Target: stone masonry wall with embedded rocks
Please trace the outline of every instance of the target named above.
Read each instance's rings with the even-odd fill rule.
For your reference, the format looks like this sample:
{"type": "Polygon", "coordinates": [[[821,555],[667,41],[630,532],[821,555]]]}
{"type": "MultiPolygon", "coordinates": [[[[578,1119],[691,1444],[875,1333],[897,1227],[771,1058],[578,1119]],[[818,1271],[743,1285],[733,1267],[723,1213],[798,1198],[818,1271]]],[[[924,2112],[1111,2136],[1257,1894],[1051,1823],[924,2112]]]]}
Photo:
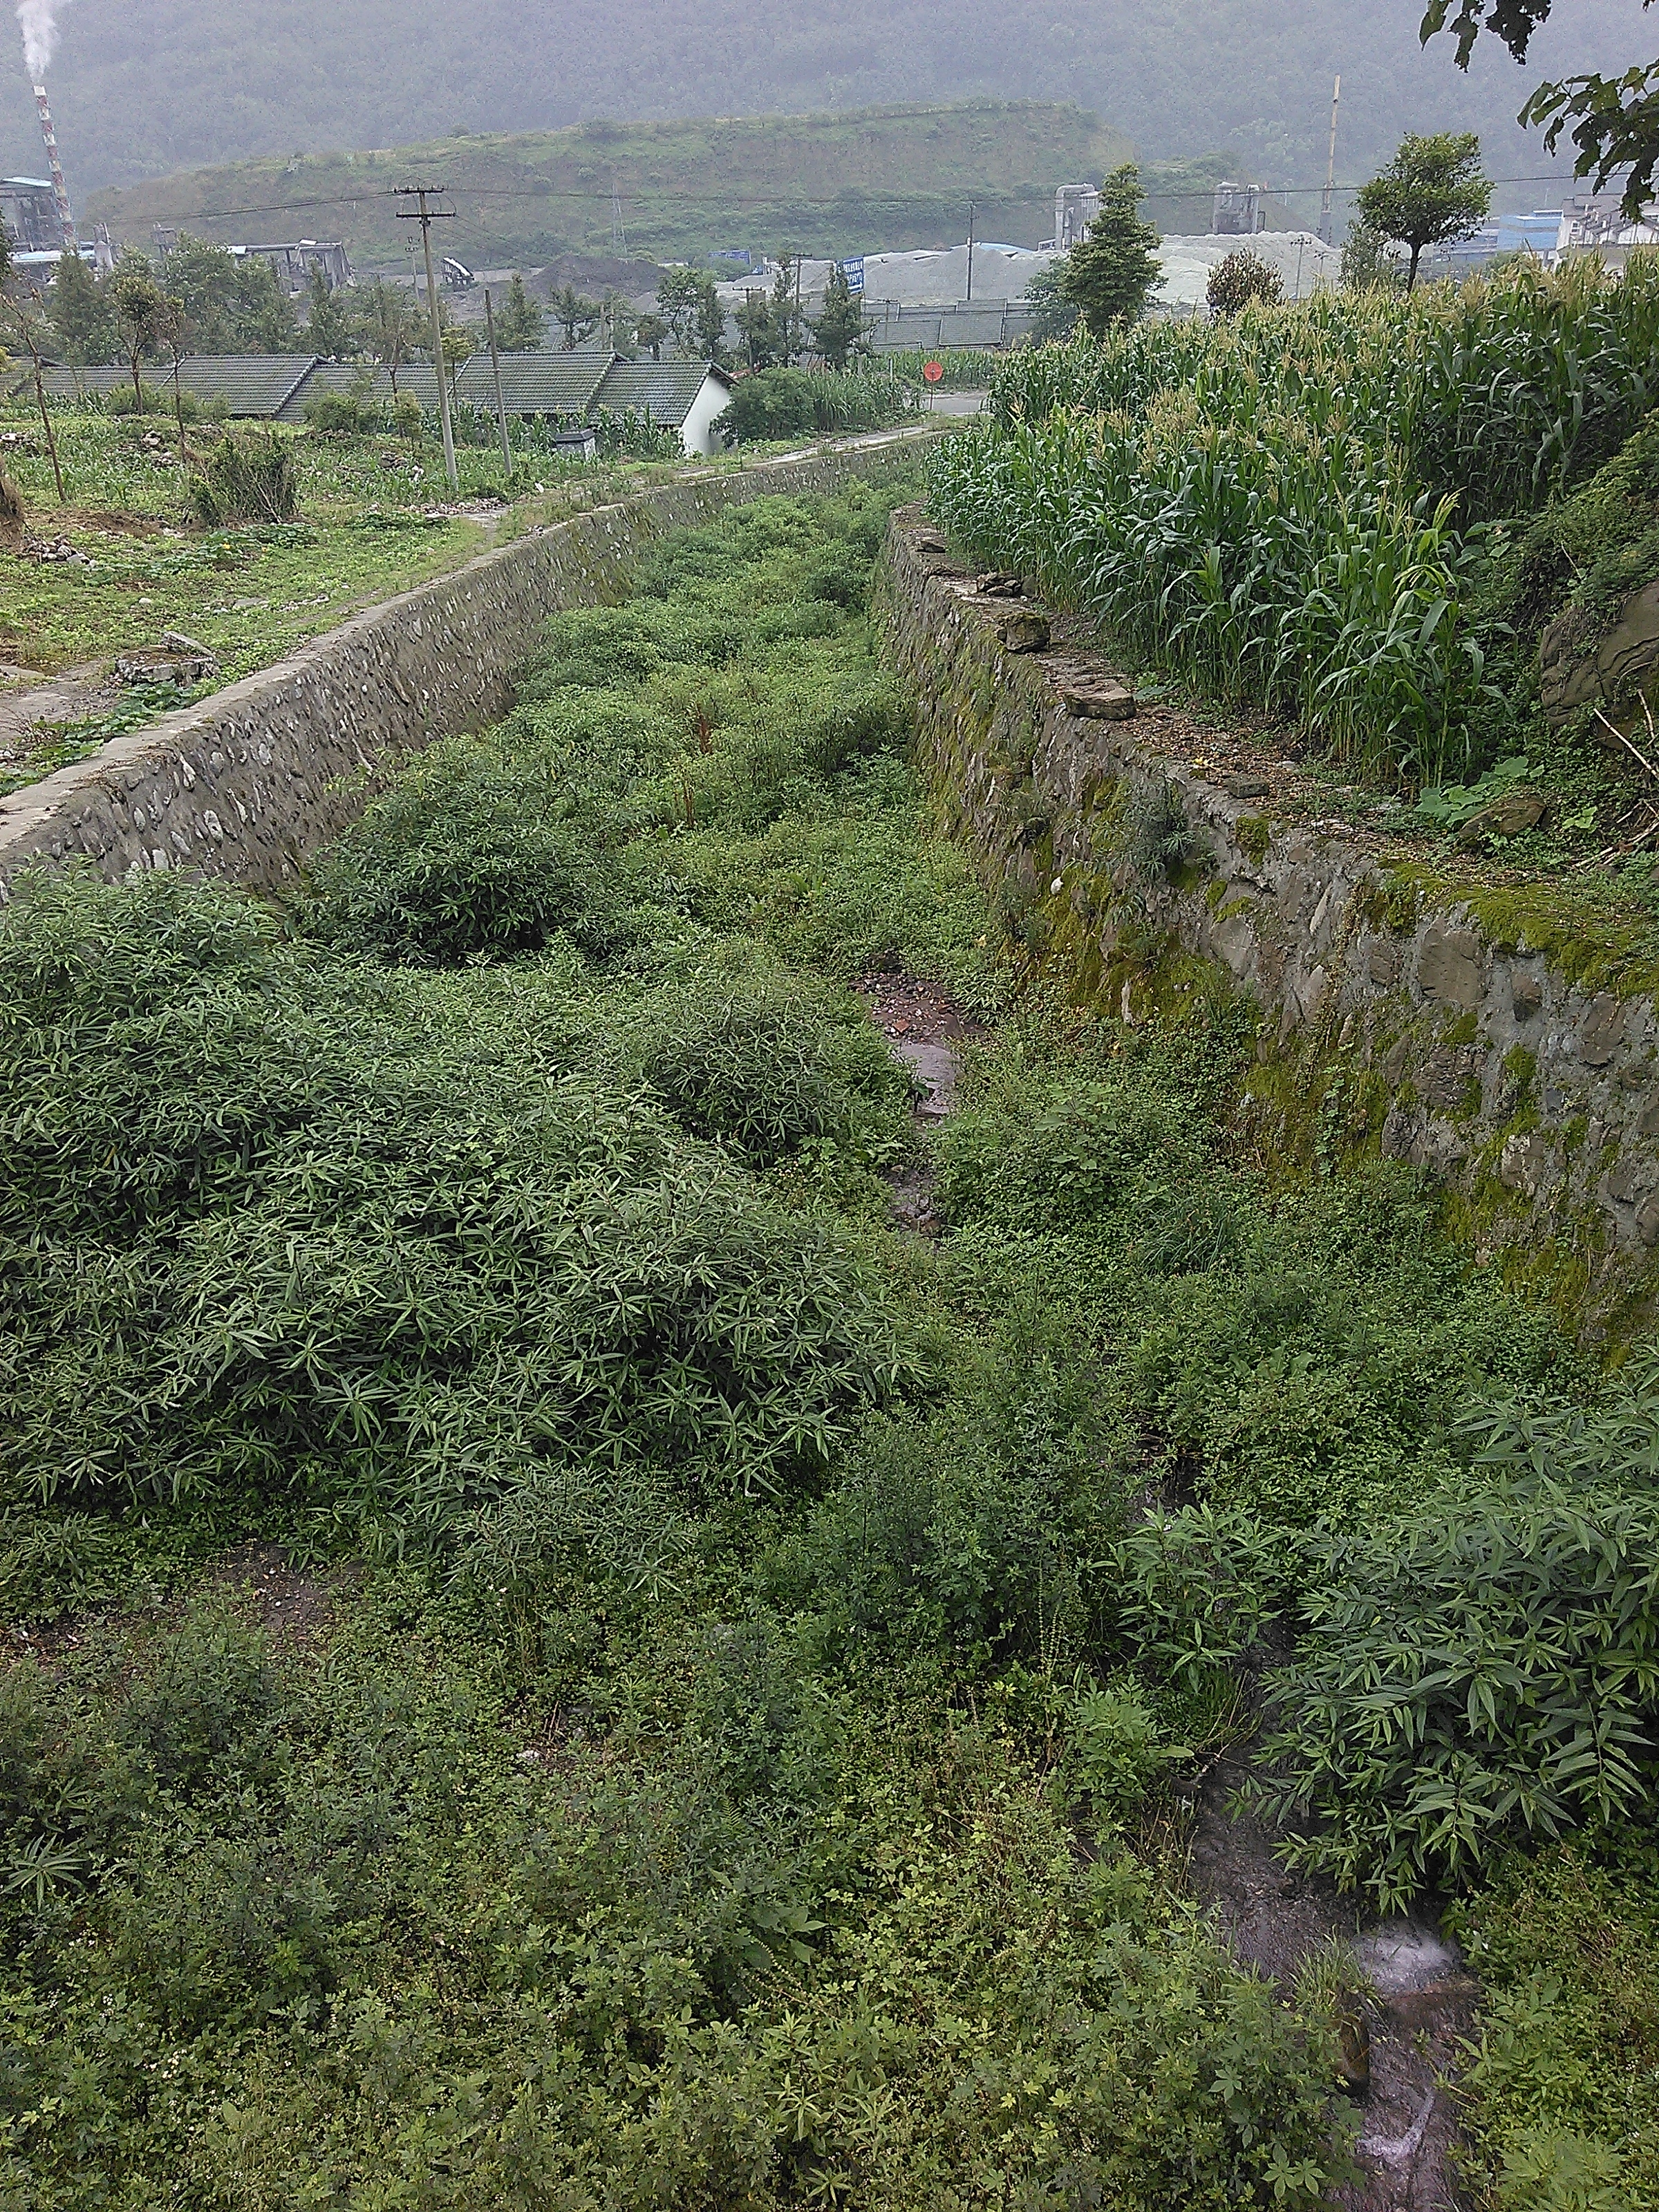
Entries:
{"type": "Polygon", "coordinates": [[[720,472],[684,477],[511,542],[452,574],[362,612],[286,660],[110,744],[99,753],[0,800],[0,902],[11,877],[27,866],[88,860],[110,881],[149,868],[174,867],[270,890],[294,877],[306,854],[349,821],[362,805],[361,774],[385,758],[495,718],[510,702],[513,675],[532,653],[550,611],[620,598],[636,557],[666,529],[709,521],[725,506],[767,494],[829,492],[854,476],[878,482],[914,464],[914,432],[720,472]]]}
{"type": "Polygon", "coordinates": [[[878,601],[890,662],[916,695],[921,755],[946,818],[985,855],[1005,927],[1085,1001],[1136,1020],[1221,989],[1248,994],[1259,1011],[1256,1063],[1247,1083],[1244,1127],[1263,1164],[1330,1163],[1381,1154],[1431,1170],[1447,1183],[1453,1226],[1512,1281],[1549,1297],[1586,1332],[1624,1337],[1650,1313],[1659,1280],[1659,971],[1637,937],[1571,929],[1571,909],[1546,886],[1507,889],[1458,880],[1422,854],[1363,843],[1347,823],[1273,819],[1266,781],[1212,780],[1158,746],[1160,716],[1146,714],[1095,653],[1050,647],[1046,619],[1009,580],[969,576],[918,508],[895,515],[878,601]]]}

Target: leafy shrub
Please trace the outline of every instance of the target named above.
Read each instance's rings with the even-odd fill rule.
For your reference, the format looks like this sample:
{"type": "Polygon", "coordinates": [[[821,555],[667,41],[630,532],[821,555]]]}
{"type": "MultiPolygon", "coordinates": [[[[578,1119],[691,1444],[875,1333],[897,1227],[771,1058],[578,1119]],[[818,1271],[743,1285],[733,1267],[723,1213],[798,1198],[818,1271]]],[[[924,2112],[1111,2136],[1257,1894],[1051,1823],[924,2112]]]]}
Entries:
{"type": "Polygon", "coordinates": [[[303,419],[313,430],[323,434],[345,436],[360,434],[374,426],[374,413],[350,390],[318,392],[306,402],[303,419]]]}
{"type": "Polygon", "coordinates": [[[1584,1820],[1610,1821],[1647,1799],[1650,1735],[1659,1692],[1659,1504],[1646,1490],[1620,1490],[1616,1473],[1633,1414],[1651,1462],[1654,1400],[1645,1392],[1594,1430],[1588,1452],[1601,1456],[1600,1479],[1585,1480],[1561,1449],[1560,1415],[1524,1427],[1531,1468],[1518,1471],[1511,1413],[1498,1413],[1486,1462],[1517,1469],[1504,1485],[1480,1481],[1413,1515],[1351,1537],[1319,1539],[1306,1555],[1312,1582],[1300,1606],[1309,1631],[1273,1691],[1281,1718],[1268,1755],[1282,1763],[1283,1780],[1262,1790],[1263,1802],[1280,1811],[1315,1812],[1318,1831],[1286,1846],[1287,1852],[1371,1893],[1388,1909],[1431,1886],[1462,1886],[1511,1842],[1551,1840],[1584,1820]]]}
{"type": "Polygon", "coordinates": [[[1206,288],[1206,302],[1212,315],[1237,315],[1254,301],[1273,306],[1282,301],[1284,287],[1281,274],[1250,246],[1232,249],[1210,270],[1206,288]]]}
{"type": "Polygon", "coordinates": [[[683,1481],[757,1490],[794,1480],[861,1410],[916,1370],[884,1299],[836,1234],[780,1213],[626,1092],[558,1066],[557,976],[540,1018],[480,987],[428,996],[274,946],[257,913],[235,897],[158,879],[125,890],[75,881],[34,885],[0,917],[0,954],[14,1107],[0,1199],[0,1232],[13,1285],[3,1403],[10,1433],[9,1492],[82,1503],[307,1487],[360,1515],[400,1517],[409,1537],[446,1534],[463,1514],[533,1480],[545,1462],[590,1451],[678,1469],[683,1481]],[[69,1298],[78,1314],[73,1331],[53,1322],[69,1298]]]}
{"type": "Polygon", "coordinates": [[[1126,858],[1133,872],[1146,884],[1172,878],[1186,867],[1207,856],[1208,848],[1202,833],[1192,825],[1182,787],[1168,780],[1136,790],[1126,813],[1126,858]]]}
{"type": "Polygon", "coordinates": [[[210,527],[222,527],[238,523],[281,523],[293,520],[298,514],[298,485],[289,438],[280,429],[239,426],[227,430],[210,449],[192,485],[191,497],[198,520],[210,527]]]}
{"type": "Polygon", "coordinates": [[[426,751],[386,792],[371,799],[358,820],[313,867],[307,925],[325,942],[405,963],[449,965],[477,957],[501,958],[538,948],[561,932],[587,953],[603,953],[617,945],[627,925],[615,872],[603,848],[601,825],[569,816],[568,803],[538,763],[521,763],[465,737],[441,741],[426,751]]]}
{"type": "MultiPolygon", "coordinates": [[[[846,1133],[852,1109],[848,1053],[830,1051],[821,1019],[815,1020],[804,1006],[777,994],[720,989],[711,982],[701,991],[667,1000],[645,1055],[644,1073],[676,1120],[694,1134],[726,1142],[758,1166],[769,1164],[810,1139],[846,1133]]],[[[866,1034],[865,1080],[879,1082],[891,1073],[875,1038],[866,1034]]]]}
{"type": "Polygon", "coordinates": [[[727,446],[826,433],[882,428],[902,421],[918,409],[918,395],[914,385],[888,376],[777,367],[739,378],[733,386],[731,400],[716,423],[727,446]]]}

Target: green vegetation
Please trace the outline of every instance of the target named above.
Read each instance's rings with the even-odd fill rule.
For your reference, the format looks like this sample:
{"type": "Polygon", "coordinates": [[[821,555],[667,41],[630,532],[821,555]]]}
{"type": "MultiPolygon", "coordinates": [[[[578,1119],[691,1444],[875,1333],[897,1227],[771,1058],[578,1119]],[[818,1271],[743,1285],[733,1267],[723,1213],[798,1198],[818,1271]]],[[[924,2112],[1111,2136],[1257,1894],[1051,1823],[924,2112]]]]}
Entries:
{"type": "MultiPolygon", "coordinates": [[[[0,1684],[0,1990],[11,2054],[0,2088],[7,2187],[47,2212],[89,2201],[254,2209],[408,2194],[454,2205],[1066,2204],[1316,2207],[1352,2129],[1331,2087],[1341,1977],[1317,1966],[1285,1993],[1234,1969],[1184,1893],[1184,1781],[1250,1722],[1240,1659],[1279,1650],[1286,1787],[1334,1807],[1329,1855],[1382,1894],[1447,1876],[1504,1993],[1477,2066],[1477,2139],[1492,2171],[1642,2168],[1659,2119],[1620,2031],[1633,2000],[1601,1954],[1530,1996],[1532,1962],[1568,1954],[1592,1887],[1650,1945],[1604,1816],[1648,1803],[1632,1734],[1650,1718],[1651,1376],[1601,1393],[1546,1317],[1521,1308],[1441,1235],[1432,1191],[1396,1169],[1276,1194],[1233,1161],[1229,1121],[1254,1039],[1233,1000],[1200,994],[1185,1028],[1132,1030],[1067,1011],[1040,990],[908,769],[908,708],[878,665],[863,611],[889,501],[861,488],[816,504],[766,498],[659,544],[626,605],[557,616],[513,713],[490,731],[434,744],[368,802],[283,917],[222,888],[35,878],[0,915],[5,1058],[0,1584],[11,1624],[50,1624],[0,1684]],[[895,1232],[884,1175],[921,1160],[908,1085],[848,986],[883,969],[936,981],[992,1029],[967,1054],[962,1109],[925,1149],[945,1226],[937,1244],[895,1232]],[[1513,1692],[1434,1704],[1421,1669],[1442,1583],[1486,1543],[1450,1619],[1513,1692]],[[1504,1816],[1449,1832],[1395,1747],[1419,1713],[1444,1761],[1477,1762],[1504,1816]],[[1492,1532],[1549,1510],[1551,1545],[1507,1571],[1492,1532]],[[1504,1790],[1572,1852],[1523,1863],[1504,1790]],[[1601,1783],[1572,1765],[1572,1729],[1601,1731],[1601,1783]],[[1401,1723],[1363,1751],[1379,1684],[1401,1723]]],[[[1148,817],[1147,867],[1181,866],[1172,823],[1148,817]]]]}
{"type": "MultiPolygon", "coordinates": [[[[80,560],[36,562],[27,552],[0,551],[7,586],[0,617],[0,659],[49,675],[156,646],[170,629],[201,642],[216,659],[225,682],[270,665],[355,609],[446,572],[526,526],[607,500],[684,463],[676,439],[665,457],[660,437],[627,421],[614,422],[611,459],[585,465],[538,449],[533,434],[516,439],[514,477],[504,484],[493,422],[462,410],[458,453],[463,500],[499,501],[493,532],[481,517],[432,511],[447,495],[434,424],[400,410],[394,428],[365,416],[349,392],[331,422],[302,432],[241,426],[217,432],[185,397],[189,467],[181,466],[170,394],[145,394],[166,412],[116,416],[97,410],[58,407],[52,417],[67,497],[60,506],[39,420],[14,409],[9,466],[23,498],[25,530],[46,543],[65,537],[80,560]]],[[[0,763],[8,787],[47,772],[135,723],[127,703],[94,724],[46,728],[27,760],[0,763]]]]}
{"type": "Polygon", "coordinates": [[[623,199],[630,252],[650,258],[702,261],[709,252],[743,246],[835,256],[965,236],[966,200],[977,197],[982,235],[1036,239],[1050,226],[1055,182],[1110,168],[1131,150],[1124,135],[1077,106],[980,101],[962,106],[854,108],[823,115],[724,116],[720,120],[586,124],[557,131],[458,136],[418,146],[289,159],[286,126],[281,155],[95,196],[94,210],[121,235],[145,238],[153,222],[172,222],[225,242],[244,236],[246,222],[211,219],[201,211],[255,206],[270,210],[264,235],[317,235],[319,221],[348,231],[356,259],[394,263],[404,246],[387,189],[419,167],[441,168],[459,209],[445,247],[472,263],[544,262],[564,252],[613,254],[612,193],[623,199]]]}
{"type": "Polygon", "coordinates": [[[1083,237],[1066,257],[1058,295],[1076,307],[1085,328],[1096,339],[1139,319],[1162,275],[1156,252],[1158,232],[1139,215],[1141,192],[1139,169],[1132,163],[1120,167],[1101,182],[1101,205],[1083,237]]]}
{"type": "Polygon", "coordinates": [[[776,366],[739,379],[719,424],[728,445],[888,428],[915,416],[920,405],[917,386],[910,381],[873,370],[851,374],[776,366]]]}
{"type": "Polygon", "coordinates": [[[1516,521],[1583,481],[1639,428],[1651,398],[1648,368],[1659,324],[1659,262],[1638,255],[1620,281],[1583,264],[1553,278],[1527,271],[1405,299],[1372,293],[1248,311],[1220,324],[1150,323],[1113,337],[1024,352],[997,372],[991,423],[942,447],[933,474],[935,509],[974,550],[1037,575],[1063,605],[1087,609],[1140,661],[1172,668],[1219,700],[1299,720],[1319,748],[1353,771],[1384,782],[1468,784],[1490,761],[1533,750],[1523,727],[1536,712],[1538,630],[1553,602],[1532,605],[1523,635],[1498,605],[1516,521]]]}
{"type": "Polygon", "coordinates": [[[1407,247],[1407,290],[1414,289],[1422,252],[1426,246],[1449,243],[1472,236],[1490,213],[1492,187],[1481,170],[1478,135],[1466,134],[1406,135],[1389,165],[1360,190],[1355,201],[1359,224],[1382,240],[1407,247]]]}

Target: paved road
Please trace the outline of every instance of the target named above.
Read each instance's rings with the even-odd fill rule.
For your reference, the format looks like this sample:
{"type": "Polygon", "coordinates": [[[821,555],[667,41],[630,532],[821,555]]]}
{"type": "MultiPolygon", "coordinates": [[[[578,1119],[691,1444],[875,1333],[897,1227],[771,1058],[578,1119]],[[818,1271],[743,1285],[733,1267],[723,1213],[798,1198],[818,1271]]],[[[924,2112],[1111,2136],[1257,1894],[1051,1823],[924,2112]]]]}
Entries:
{"type": "Polygon", "coordinates": [[[981,391],[957,391],[932,394],[930,411],[938,415],[951,416],[971,416],[981,411],[988,395],[981,391]]]}

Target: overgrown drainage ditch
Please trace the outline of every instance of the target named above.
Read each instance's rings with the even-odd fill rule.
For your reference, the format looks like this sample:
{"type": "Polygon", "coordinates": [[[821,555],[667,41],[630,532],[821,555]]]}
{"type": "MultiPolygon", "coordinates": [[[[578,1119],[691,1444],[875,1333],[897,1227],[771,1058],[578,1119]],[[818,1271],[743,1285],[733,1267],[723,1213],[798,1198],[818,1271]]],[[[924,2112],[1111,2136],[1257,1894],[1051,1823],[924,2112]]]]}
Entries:
{"type": "MultiPolygon", "coordinates": [[[[1191,1802],[1187,1841],[1188,1875],[1196,1899],[1211,1910],[1235,1957],[1288,1993],[1304,1967],[1335,1945],[1345,1948],[1366,1987],[1341,2038],[1342,2074],[1361,2118],[1356,2155],[1361,2178],[1334,2192],[1344,2212],[1443,2212],[1462,2201],[1453,2155],[1460,2126],[1455,2087],[1461,2049],[1473,2030],[1479,1990],[1456,1948],[1428,1914],[1367,1921],[1328,1884],[1291,1872],[1273,1855],[1280,1834],[1231,1802],[1249,1765],[1247,1744],[1236,1744],[1210,1763],[1191,1802]]],[[[976,1031],[943,989],[900,973],[864,975],[854,986],[893,1054],[910,1068],[919,1087],[915,1115],[921,1129],[936,1127],[957,1108],[962,1047],[976,1031]]],[[[898,1170],[891,1176],[893,1218],[902,1230],[931,1237],[940,1228],[931,1201],[931,1174],[925,1164],[898,1170]]]]}

